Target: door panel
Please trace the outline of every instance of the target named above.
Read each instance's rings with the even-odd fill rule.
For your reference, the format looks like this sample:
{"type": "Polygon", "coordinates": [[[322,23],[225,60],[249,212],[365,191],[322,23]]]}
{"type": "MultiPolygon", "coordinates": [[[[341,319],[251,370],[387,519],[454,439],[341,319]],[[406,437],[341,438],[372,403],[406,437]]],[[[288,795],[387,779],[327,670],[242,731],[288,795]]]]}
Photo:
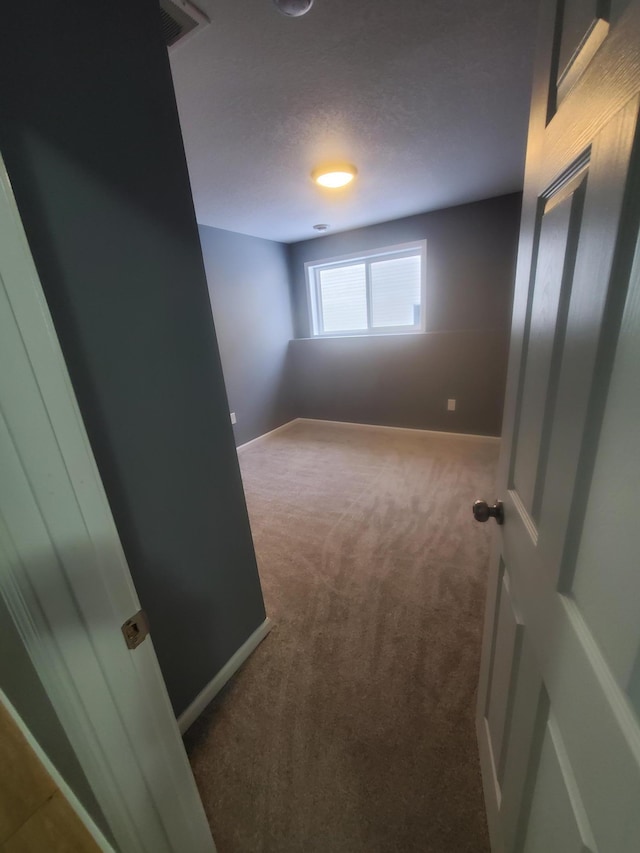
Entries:
{"type": "Polygon", "coordinates": [[[563,185],[547,199],[544,205],[538,248],[535,279],[532,286],[531,309],[527,324],[527,345],[524,366],[523,387],[518,422],[525,425],[526,429],[518,430],[514,437],[513,487],[531,518],[537,518],[545,449],[546,428],[552,416],[553,393],[557,356],[564,334],[565,310],[570,290],[579,232],[586,175],[582,172],[578,177],[563,185]]]}
{"type": "MultiPolygon", "coordinates": [[[[637,288],[632,286],[623,322],[610,384],[606,410],[600,433],[593,474],[575,564],[576,569],[570,591],[587,626],[593,635],[621,688],[628,689],[640,717],[640,706],[632,683],[637,670],[638,650],[637,626],[640,597],[640,573],[638,569],[636,500],[640,477],[640,457],[637,432],[634,426],[640,423],[640,341],[637,336],[640,299],[637,288]],[[611,583],[611,574],[601,569],[615,563],[616,583],[611,583]]],[[[637,267],[631,278],[637,278],[639,273],[637,267]]]]}
{"type": "Polygon", "coordinates": [[[501,786],[506,752],[505,747],[511,722],[516,681],[514,675],[519,670],[523,626],[514,608],[509,591],[508,574],[504,571],[500,593],[492,670],[486,717],[497,785],[501,786]]]}
{"type": "Polygon", "coordinates": [[[520,664],[515,674],[516,682],[512,723],[505,751],[504,775],[502,780],[500,809],[503,820],[502,831],[507,849],[513,850],[518,831],[526,831],[526,822],[522,819],[522,815],[528,815],[535,778],[535,771],[541,743],[549,712],[548,697],[544,689],[536,657],[527,633],[523,631],[520,664]]]}
{"type": "Polygon", "coordinates": [[[550,850],[560,849],[568,853],[597,853],[588,820],[562,740],[560,733],[553,719],[549,719],[545,727],[545,732],[535,776],[535,785],[528,818],[523,853],[546,853],[550,850]]]}
{"type": "Polygon", "coordinates": [[[542,38],[532,108],[498,493],[504,502],[504,526],[495,528],[478,707],[478,733],[492,846],[495,851],[625,853],[640,849],[640,525],[635,519],[633,499],[640,480],[640,160],[638,123],[640,94],[640,0],[634,0],[581,71],[549,122],[546,109],[562,49],[558,25],[576,34],[604,9],[601,5],[543,2],[542,38]]]}
{"type": "Polygon", "coordinates": [[[593,56],[604,40],[608,32],[610,4],[607,0],[564,0],[560,7],[560,13],[557,19],[556,41],[557,49],[557,102],[560,102],[586,68],[593,56]]]}
{"type": "MultiPolygon", "coordinates": [[[[576,527],[580,522],[580,496],[584,496],[588,487],[589,456],[598,431],[600,412],[606,394],[607,362],[615,346],[619,318],[615,314],[626,291],[627,281],[624,268],[632,256],[633,247],[625,244],[621,230],[623,213],[630,225],[636,215],[624,205],[634,205],[630,195],[637,175],[630,173],[632,158],[636,158],[638,103],[636,98],[610,121],[591,144],[591,157],[577,257],[558,381],[557,403],[551,416],[552,428],[540,514],[541,542],[545,563],[550,570],[559,571],[565,547],[575,547],[576,527]]],[[[570,564],[566,560],[563,569],[566,576],[570,564]]]]}

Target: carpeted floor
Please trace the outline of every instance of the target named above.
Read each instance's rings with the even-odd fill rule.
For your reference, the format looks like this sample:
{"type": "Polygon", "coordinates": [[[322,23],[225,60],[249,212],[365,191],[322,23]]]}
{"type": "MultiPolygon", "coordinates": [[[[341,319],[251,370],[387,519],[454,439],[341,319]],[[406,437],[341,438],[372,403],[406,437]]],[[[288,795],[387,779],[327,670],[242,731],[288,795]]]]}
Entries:
{"type": "Polygon", "coordinates": [[[498,444],[475,439],[298,422],[291,427],[241,451],[240,460],[266,604],[275,628],[232,682],[188,732],[185,743],[220,853],[482,853],[489,850],[474,729],[475,704],[490,529],[472,522],[471,503],[478,496],[492,498],[498,444]]]}

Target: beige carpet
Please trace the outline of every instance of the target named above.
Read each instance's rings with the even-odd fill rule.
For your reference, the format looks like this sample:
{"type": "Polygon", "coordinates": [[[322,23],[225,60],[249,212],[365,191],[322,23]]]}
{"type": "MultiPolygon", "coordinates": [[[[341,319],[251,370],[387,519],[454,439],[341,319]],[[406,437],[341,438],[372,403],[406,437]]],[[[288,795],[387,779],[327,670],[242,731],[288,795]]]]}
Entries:
{"type": "Polygon", "coordinates": [[[474,439],[300,422],[240,452],[240,460],[268,613],[276,627],[228,687],[189,731],[185,742],[220,853],[481,853],[489,851],[474,729],[474,716],[490,530],[472,521],[471,502],[479,495],[491,500],[498,444],[474,439]]]}

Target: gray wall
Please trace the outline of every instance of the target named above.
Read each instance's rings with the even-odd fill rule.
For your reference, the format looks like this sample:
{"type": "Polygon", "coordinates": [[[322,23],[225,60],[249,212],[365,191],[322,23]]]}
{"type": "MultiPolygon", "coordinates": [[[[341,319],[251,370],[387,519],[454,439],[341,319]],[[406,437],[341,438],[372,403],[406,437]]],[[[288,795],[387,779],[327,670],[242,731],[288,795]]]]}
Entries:
{"type": "Polygon", "coordinates": [[[35,0],[29,4],[11,3],[4,9],[0,51],[0,145],[112,509],[142,604],[149,614],[153,639],[176,714],[181,712],[263,620],[265,614],[233,438],[166,51],[161,40],[157,0],[69,0],[63,3],[35,0]]]}
{"type": "Polygon", "coordinates": [[[293,244],[289,247],[292,294],[297,338],[290,346],[295,404],[297,416],[492,435],[500,435],[521,196],[513,194],[293,244]],[[363,337],[310,338],[304,263],[426,238],[427,242],[427,334],[363,337]],[[456,412],[445,410],[448,398],[457,399],[456,412]]]}
{"type": "Polygon", "coordinates": [[[281,425],[294,417],[287,379],[286,355],[289,342],[293,335],[286,248],[283,244],[201,225],[199,231],[230,408],[236,413],[237,423],[234,429],[237,445],[242,444],[281,425]]]}

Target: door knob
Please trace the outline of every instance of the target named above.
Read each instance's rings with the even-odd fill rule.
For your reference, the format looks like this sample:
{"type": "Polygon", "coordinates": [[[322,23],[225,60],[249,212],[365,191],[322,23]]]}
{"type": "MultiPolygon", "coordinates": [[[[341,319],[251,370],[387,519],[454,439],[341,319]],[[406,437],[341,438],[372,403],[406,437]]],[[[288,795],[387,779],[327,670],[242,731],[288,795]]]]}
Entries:
{"type": "Polygon", "coordinates": [[[489,506],[485,500],[476,500],[473,505],[473,514],[476,521],[481,522],[487,522],[492,516],[496,521],[501,526],[504,522],[504,511],[502,501],[497,500],[493,506],[489,506]]]}

